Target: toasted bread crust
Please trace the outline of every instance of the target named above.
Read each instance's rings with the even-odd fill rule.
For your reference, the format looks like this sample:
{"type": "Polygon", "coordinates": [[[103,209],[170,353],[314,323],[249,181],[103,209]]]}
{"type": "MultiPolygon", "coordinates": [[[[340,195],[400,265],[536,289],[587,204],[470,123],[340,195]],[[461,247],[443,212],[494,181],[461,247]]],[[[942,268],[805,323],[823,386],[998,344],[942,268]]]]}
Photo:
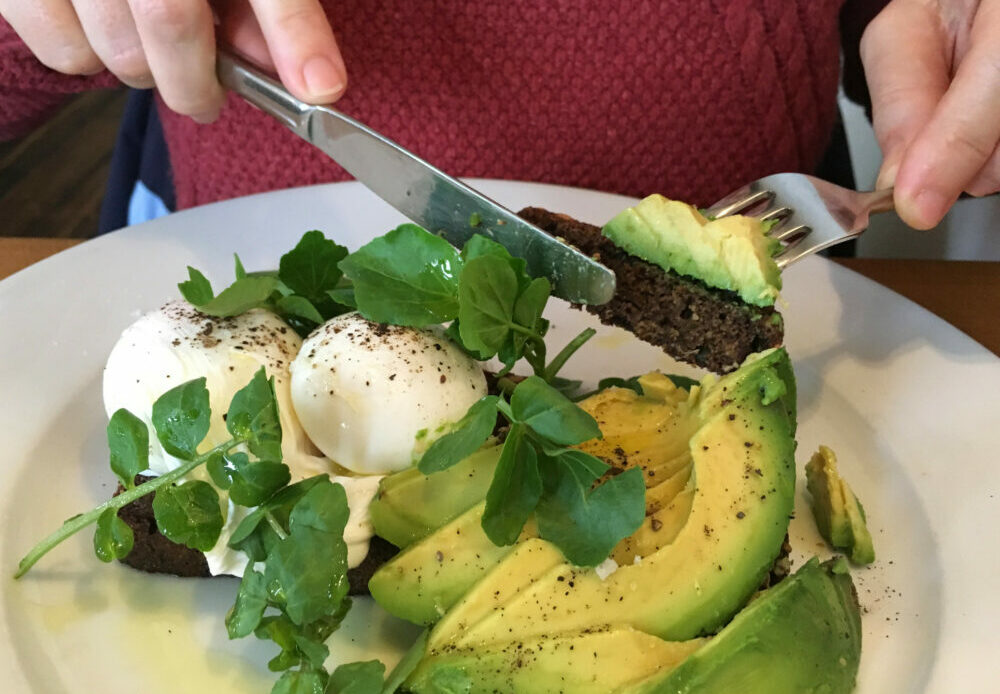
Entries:
{"type": "Polygon", "coordinates": [[[779,346],[783,338],[783,322],[780,314],[772,307],[759,307],[746,304],[734,293],[710,288],[700,281],[678,275],[630,255],[603,236],[600,228],[541,208],[529,207],[520,211],[519,215],[552,235],[564,240],[613,270],[617,277],[617,288],[614,298],[605,305],[582,307],[606,324],[624,328],[643,341],[659,347],[676,359],[719,373],[731,372],[751,353],[779,346]]]}

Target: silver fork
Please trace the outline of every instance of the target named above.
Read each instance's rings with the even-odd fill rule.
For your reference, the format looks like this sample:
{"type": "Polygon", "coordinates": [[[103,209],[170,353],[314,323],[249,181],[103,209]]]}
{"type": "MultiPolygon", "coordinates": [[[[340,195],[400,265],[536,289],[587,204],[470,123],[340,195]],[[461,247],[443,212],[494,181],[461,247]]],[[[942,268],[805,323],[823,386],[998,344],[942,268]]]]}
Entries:
{"type": "Polygon", "coordinates": [[[870,214],[894,210],[892,188],[864,193],[847,189],[812,176],[792,173],[781,173],[758,179],[728,195],[707,209],[708,216],[719,217],[740,213],[758,217],[763,220],[779,220],[768,233],[783,244],[783,249],[774,257],[781,270],[802,258],[834,245],[856,238],[868,227],[870,214]]]}

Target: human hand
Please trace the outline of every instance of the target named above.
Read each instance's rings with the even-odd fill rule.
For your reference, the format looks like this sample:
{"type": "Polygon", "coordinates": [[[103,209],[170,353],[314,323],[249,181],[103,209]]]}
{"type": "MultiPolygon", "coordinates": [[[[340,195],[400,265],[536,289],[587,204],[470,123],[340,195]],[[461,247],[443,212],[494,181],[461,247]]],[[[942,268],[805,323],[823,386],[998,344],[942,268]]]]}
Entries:
{"type": "Polygon", "coordinates": [[[318,0],[95,0],[0,0],[0,13],[43,64],[65,74],[93,74],[106,68],[128,85],[139,88],[156,87],[169,108],[203,123],[215,120],[224,101],[224,92],[215,75],[216,37],[266,69],[274,70],[288,89],[299,98],[312,103],[328,103],[337,100],[346,87],[346,71],[331,28],[318,0]]]}
{"type": "Polygon", "coordinates": [[[936,225],[963,191],[978,197],[1000,191],[1000,0],[893,0],[869,25],[862,39],[861,53],[872,98],[874,128],[885,157],[876,187],[895,186],[895,204],[900,217],[913,228],[926,229],[936,225]]]}

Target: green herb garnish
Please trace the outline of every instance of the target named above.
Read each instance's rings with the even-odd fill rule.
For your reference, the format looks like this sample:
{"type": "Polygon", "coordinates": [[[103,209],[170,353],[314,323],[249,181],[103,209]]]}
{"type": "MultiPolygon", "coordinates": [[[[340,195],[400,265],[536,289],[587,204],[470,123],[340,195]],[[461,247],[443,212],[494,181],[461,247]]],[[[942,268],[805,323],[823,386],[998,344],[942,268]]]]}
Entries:
{"type": "Polygon", "coordinates": [[[183,297],[200,311],[211,316],[224,317],[235,316],[255,308],[265,308],[281,316],[303,337],[319,324],[352,308],[349,295],[344,295],[341,280],[343,274],[338,265],[347,254],[347,249],[328,239],[320,231],[308,231],[294,248],[281,257],[278,271],[247,273],[239,257],[235,256],[235,282],[215,296],[210,281],[198,270],[188,266],[189,280],[180,283],[178,287],[183,297]]]}

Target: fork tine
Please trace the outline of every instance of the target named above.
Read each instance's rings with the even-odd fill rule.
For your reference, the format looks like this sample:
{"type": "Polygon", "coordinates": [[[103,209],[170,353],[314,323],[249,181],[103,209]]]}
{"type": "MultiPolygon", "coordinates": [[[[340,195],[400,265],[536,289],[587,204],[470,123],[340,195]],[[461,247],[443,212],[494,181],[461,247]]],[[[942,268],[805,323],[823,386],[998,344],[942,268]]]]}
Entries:
{"type": "MultiPolygon", "coordinates": [[[[779,222],[783,222],[794,213],[794,210],[788,207],[779,207],[770,210],[759,216],[760,220],[765,222],[773,220],[779,220],[779,222]]],[[[782,225],[779,223],[770,230],[769,234],[773,235],[773,232],[782,225]]]]}
{"type": "Polygon", "coordinates": [[[770,235],[778,241],[788,241],[790,245],[795,243],[812,231],[810,227],[803,225],[799,225],[787,229],[783,229],[770,235]]]}
{"type": "Polygon", "coordinates": [[[711,208],[712,215],[716,218],[732,215],[763,203],[770,203],[774,198],[774,192],[769,190],[762,190],[747,194],[731,202],[726,202],[723,207],[715,208],[711,208]]]}

